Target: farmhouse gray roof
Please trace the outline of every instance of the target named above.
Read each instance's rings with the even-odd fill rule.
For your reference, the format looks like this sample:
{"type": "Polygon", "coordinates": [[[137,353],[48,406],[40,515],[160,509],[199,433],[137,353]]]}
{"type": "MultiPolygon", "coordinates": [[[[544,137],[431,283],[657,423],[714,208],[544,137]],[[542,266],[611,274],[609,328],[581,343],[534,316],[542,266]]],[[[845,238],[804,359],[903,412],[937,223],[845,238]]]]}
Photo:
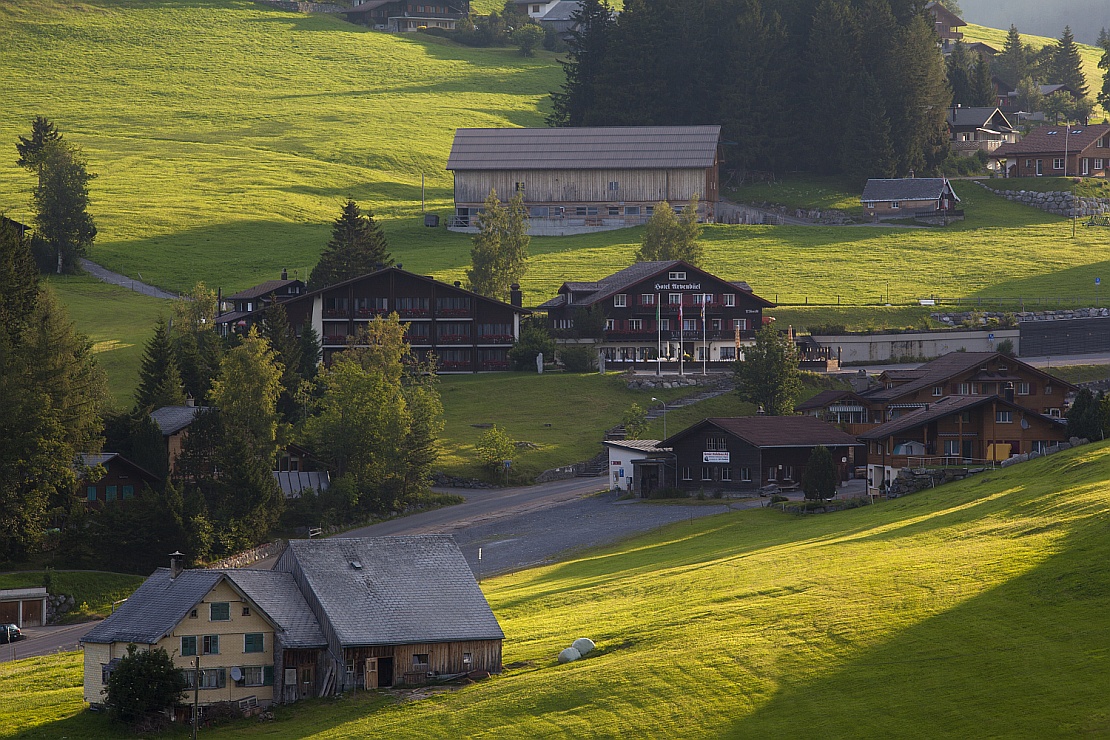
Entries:
{"type": "Polygon", "coordinates": [[[959,127],[969,126],[984,127],[996,114],[1005,121],[1005,125],[998,127],[1002,130],[1012,130],[1011,126],[1003,113],[996,107],[960,107],[949,109],[947,115],[948,124],[959,127]]]}
{"type": "Polygon", "coordinates": [[[218,571],[228,576],[281,630],[280,641],[285,647],[294,648],[326,647],[326,639],[315,616],[295,583],[292,574],[273,571],[246,569],[229,569],[218,571]]]}
{"type": "Polygon", "coordinates": [[[503,639],[504,635],[459,548],[450,535],[423,535],[415,536],[347,539],[290,540],[289,547],[304,575],[305,581],[317,598],[340,642],[346,646],[400,644],[503,639]]]}
{"type": "Polygon", "coordinates": [[[587,127],[577,128],[465,128],[457,129],[447,165],[447,170],[630,169],[705,169],[714,166],[721,126],[704,126],[587,127]]]}
{"type": "Polygon", "coordinates": [[[208,411],[211,407],[185,406],[167,406],[151,411],[151,417],[159,427],[162,434],[166,437],[187,427],[194,421],[197,414],[202,411],[208,411]]]}
{"type": "MultiPolygon", "coordinates": [[[[860,201],[871,202],[905,201],[926,200],[938,200],[944,192],[946,186],[950,187],[946,178],[904,178],[900,179],[868,179],[860,201]]],[[[957,195],[956,200],[960,201],[957,195]]]]}
{"type": "Polygon", "coordinates": [[[572,20],[575,13],[579,11],[581,4],[578,0],[561,0],[557,3],[539,20],[544,22],[563,21],[568,21],[572,20]]]}

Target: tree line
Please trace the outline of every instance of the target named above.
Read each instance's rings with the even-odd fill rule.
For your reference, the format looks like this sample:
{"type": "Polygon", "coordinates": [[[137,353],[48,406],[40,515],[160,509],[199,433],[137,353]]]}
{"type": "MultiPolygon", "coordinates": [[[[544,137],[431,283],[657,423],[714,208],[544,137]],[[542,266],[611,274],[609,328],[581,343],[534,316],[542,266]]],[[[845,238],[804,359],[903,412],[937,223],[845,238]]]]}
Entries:
{"type": "Polygon", "coordinates": [[[781,171],[789,169],[847,174],[856,179],[926,172],[937,167],[948,153],[945,113],[951,101],[944,62],[938,48],[932,18],[916,0],[783,0],[774,4],[753,0],[713,0],[695,5],[674,0],[628,0],[618,17],[604,0],[584,0],[577,16],[579,27],[571,37],[563,88],[553,94],[553,111],[547,122],[554,126],[722,124],[723,158],[733,168],[781,171]]]}

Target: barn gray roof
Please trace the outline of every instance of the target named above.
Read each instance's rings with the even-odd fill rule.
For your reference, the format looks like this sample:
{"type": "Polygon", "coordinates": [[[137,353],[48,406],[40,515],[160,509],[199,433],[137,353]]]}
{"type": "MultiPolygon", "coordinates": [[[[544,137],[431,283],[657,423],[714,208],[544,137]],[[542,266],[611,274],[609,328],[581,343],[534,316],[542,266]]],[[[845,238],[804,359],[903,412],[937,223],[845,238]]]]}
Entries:
{"type": "Polygon", "coordinates": [[[597,127],[532,129],[524,128],[457,128],[447,166],[447,170],[624,169],[653,169],[708,168],[714,165],[721,126],[693,126],[597,127]]]}
{"type": "Polygon", "coordinates": [[[171,579],[169,568],[159,568],[110,616],[87,633],[81,641],[92,643],[132,642],[139,644],[154,644],[171,632],[222,579],[230,580],[269,620],[281,632],[280,639],[287,647],[316,647],[326,645],[326,641],[315,618],[293,580],[291,574],[251,570],[216,570],[194,569],[182,571],[176,579],[171,579]]]}
{"type": "Polygon", "coordinates": [[[211,410],[209,407],[187,406],[168,406],[157,409],[151,412],[151,417],[159,427],[162,434],[168,436],[185,428],[192,423],[199,412],[211,410]]]}
{"type": "Polygon", "coordinates": [[[299,565],[308,586],[316,596],[339,640],[344,646],[400,644],[504,639],[501,629],[454,539],[449,534],[347,539],[291,540],[288,547],[299,565]]]}
{"type": "MultiPolygon", "coordinates": [[[[934,200],[940,198],[949,182],[946,178],[904,178],[900,179],[868,179],[860,201],[882,202],[891,201],[934,200]]],[[[958,195],[955,200],[959,201],[958,195]]]]}
{"type": "Polygon", "coordinates": [[[949,124],[957,127],[970,126],[983,127],[993,118],[997,115],[1004,121],[1004,125],[998,125],[999,130],[1012,130],[1012,126],[1001,111],[996,107],[961,107],[948,109],[947,118],[949,124]]]}

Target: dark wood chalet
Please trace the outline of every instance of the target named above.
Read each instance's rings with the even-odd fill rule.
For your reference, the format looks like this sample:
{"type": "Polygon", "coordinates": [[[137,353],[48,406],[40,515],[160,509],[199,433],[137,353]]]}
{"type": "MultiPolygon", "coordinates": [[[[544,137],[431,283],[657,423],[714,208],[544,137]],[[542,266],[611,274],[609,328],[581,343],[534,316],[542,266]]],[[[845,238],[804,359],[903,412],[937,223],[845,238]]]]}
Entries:
{"type": "Polygon", "coordinates": [[[775,305],[755,294],[747,283],[722,279],[683,261],[640,262],[595,282],[566,282],[559,288],[558,295],[539,306],[540,310],[546,310],[551,328],[562,343],[585,343],[595,346],[606,362],[622,366],[663,367],[677,371],[681,354],[688,363],[727,363],[735,360],[763,324],[763,310],[775,305]],[[601,338],[584,336],[581,325],[582,312],[589,309],[602,311],[607,325],[601,338]]]}
{"type": "MultiPolygon", "coordinates": [[[[320,340],[323,360],[328,365],[334,354],[347,348],[349,339],[357,335],[360,325],[395,312],[407,326],[406,336],[415,355],[422,359],[434,351],[440,373],[499,371],[509,369],[507,353],[519,336],[520,317],[531,312],[520,307],[522,297],[519,289],[513,288],[511,304],[484,297],[462,288],[458,282],[452,285],[396,267],[387,267],[372,273],[292,298],[284,303],[290,323],[299,334],[305,326],[312,326],[320,340]]],[[[244,318],[244,328],[261,319],[261,312],[256,311],[244,318]]]]}
{"type": "Polygon", "coordinates": [[[862,433],[858,437],[866,446],[868,488],[872,494],[883,494],[901,468],[911,467],[980,465],[1004,460],[1018,454],[1043,451],[1050,446],[1066,440],[1066,421],[1035,412],[1015,402],[1008,392],[1005,397],[999,395],[979,396],[949,396],[925,405],[862,433]]]}
{"type": "Polygon", "coordinates": [[[956,106],[949,109],[947,119],[952,149],[962,156],[973,156],[980,150],[990,153],[1007,143],[1016,143],[1021,135],[1001,110],[997,107],[962,107],[956,106]]]}
{"type": "Polygon", "coordinates": [[[394,32],[414,32],[422,28],[454,29],[459,21],[467,17],[470,11],[470,0],[430,0],[426,3],[419,0],[355,0],[353,7],[341,11],[345,18],[350,22],[369,26],[379,30],[394,32]]]}
{"type": "Polygon", "coordinates": [[[436,678],[501,671],[502,642],[504,635],[452,535],[422,535],[418,536],[345,539],[292,540],[273,568],[291,574],[326,636],[327,648],[321,695],[359,688],[375,689],[398,685],[422,684],[436,678]]]}
{"type": "Polygon", "coordinates": [[[814,449],[822,445],[829,450],[837,464],[841,480],[847,480],[855,462],[859,442],[831,424],[810,416],[754,416],[705,419],[659,443],[659,447],[670,447],[673,453],[655,452],[645,459],[633,460],[634,489],[643,497],[660,488],[677,488],[682,490],[731,491],[750,491],[771,484],[790,490],[800,486],[805,467],[814,449]]]}
{"type": "Polygon", "coordinates": [[[133,498],[144,486],[154,488],[160,481],[159,477],[116,453],[79,455],[81,479],[78,484],[78,494],[88,508],[99,508],[106,504],[133,498]],[[94,480],[85,475],[85,470],[101,466],[105,472],[103,476],[94,480]]]}
{"type": "Polygon", "coordinates": [[[274,301],[283,302],[306,293],[306,284],[298,279],[289,279],[287,271],[283,269],[280,279],[267,281],[247,289],[225,297],[221,296],[218,301],[218,314],[215,321],[219,332],[225,336],[246,325],[244,318],[247,314],[264,308],[274,301]]]}
{"type": "Polygon", "coordinates": [[[713,221],[718,200],[718,145],[721,126],[660,126],[652,127],[457,129],[447,168],[454,173],[454,196],[456,212],[448,227],[471,231],[491,189],[505,202],[519,190],[529,211],[533,235],[561,235],[645,224],[657,204],[664,201],[681,210],[696,194],[699,198],[699,221],[713,221]]]}
{"type": "Polygon", "coordinates": [[[925,5],[925,9],[931,14],[934,20],[934,27],[943,53],[950,53],[952,45],[963,38],[963,34],[959,29],[968,24],[958,16],[948,10],[942,3],[932,0],[925,5]]]}

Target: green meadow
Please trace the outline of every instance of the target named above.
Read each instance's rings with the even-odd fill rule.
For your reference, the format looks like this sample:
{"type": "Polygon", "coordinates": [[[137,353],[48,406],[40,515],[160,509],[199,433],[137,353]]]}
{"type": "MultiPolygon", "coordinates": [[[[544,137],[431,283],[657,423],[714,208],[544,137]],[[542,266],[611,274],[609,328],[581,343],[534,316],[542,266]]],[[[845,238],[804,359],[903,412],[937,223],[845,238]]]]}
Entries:
{"type": "MultiPolygon", "coordinates": [[[[85,621],[94,617],[104,617],[111,613],[115,601],[127,598],[144,580],[138,576],[102,571],[83,571],[53,570],[51,574],[52,582],[50,594],[63,594],[74,597],[75,608],[65,615],[65,621],[85,621]]],[[[0,573],[0,589],[44,587],[46,571],[35,570],[18,572],[0,573]]]]}
{"type": "MultiPolygon", "coordinates": [[[[366,695],[281,709],[275,722],[249,721],[205,733],[221,737],[752,737],[1017,737],[1104,736],[1110,732],[1109,659],[1110,543],[1104,520],[1110,501],[1110,445],[1096,444],[906,497],[836,514],[801,517],[769,508],[740,511],[676,525],[546,567],[484,580],[482,586],[506,634],[504,675],[425,700],[394,705],[366,695]],[[578,636],[591,636],[600,649],[580,662],[557,666],[555,654],[578,636]]],[[[82,711],[79,653],[0,665],[0,693],[19,696],[17,715],[0,708],[0,737],[110,737],[114,733],[101,717],[82,711]],[[31,680],[31,667],[51,677],[50,682],[31,680]]]]}

